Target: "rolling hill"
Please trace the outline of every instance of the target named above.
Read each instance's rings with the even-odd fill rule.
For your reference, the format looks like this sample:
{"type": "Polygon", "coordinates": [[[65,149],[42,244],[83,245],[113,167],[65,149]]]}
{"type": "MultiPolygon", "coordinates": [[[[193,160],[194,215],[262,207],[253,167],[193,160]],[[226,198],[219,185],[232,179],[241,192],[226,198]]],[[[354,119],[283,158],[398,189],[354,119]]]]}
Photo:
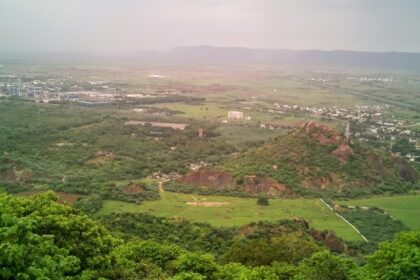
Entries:
{"type": "Polygon", "coordinates": [[[308,122],[287,134],[279,137],[257,148],[252,149],[221,164],[212,168],[201,169],[188,174],[178,181],[178,186],[168,184],[167,190],[179,190],[181,185],[191,186],[182,190],[191,192],[198,191],[211,193],[218,192],[242,193],[255,194],[262,193],[274,196],[295,196],[318,195],[329,193],[341,196],[356,196],[387,192],[402,193],[412,188],[418,180],[419,174],[410,164],[400,157],[371,149],[359,143],[351,141],[337,131],[327,126],[313,122],[308,122]]]}

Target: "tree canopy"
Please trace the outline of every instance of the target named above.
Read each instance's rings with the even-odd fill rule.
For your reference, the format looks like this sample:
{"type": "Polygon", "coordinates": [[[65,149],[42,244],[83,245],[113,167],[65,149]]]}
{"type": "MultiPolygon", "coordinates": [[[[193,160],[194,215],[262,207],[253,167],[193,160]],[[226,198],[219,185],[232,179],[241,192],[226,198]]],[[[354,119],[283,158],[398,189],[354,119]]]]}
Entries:
{"type": "Polygon", "coordinates": [[[70,206],[58,204],[54,193],[47,193],[33,197],[22,197],[0,194],[0,279],[9,279],[131,279],[162,280],[166,279],[235,280],[273,280],[278,279],[301,280],[343,280],[364,279],[379,280],[420,279],[420,231],[400,234],[394,241],[382,243],[378,251],[367,257],[366,266],[358,265],[354,259],[333,253],[301,235],[287,234],[268,239],[236,239],[229,245],[225,255],[219,260],[212,254],[197,250],[193,252],[170,243],[139,239],[132,235],[125,236],[130,241],[125,241],[119,237],[122,233],[110,231],[98,222],[88,217],[70,206]]]}

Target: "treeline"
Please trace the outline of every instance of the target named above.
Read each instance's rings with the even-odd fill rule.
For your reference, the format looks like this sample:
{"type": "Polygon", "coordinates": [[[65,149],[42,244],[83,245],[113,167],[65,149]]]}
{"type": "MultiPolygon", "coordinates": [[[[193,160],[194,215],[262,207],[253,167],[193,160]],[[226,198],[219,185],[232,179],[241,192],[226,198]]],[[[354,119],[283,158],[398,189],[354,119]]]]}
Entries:
{"type": "Polygon", "coordinates": [[[324,249],[329,245],[336,251],[352,253],[345,249],[344,242],[330,232],[320,232],[310,228],[304,220],[282,220],[274,223],[264,222],[252,223],[242,227],[217,228],[205,223],[192,222],[182,219],[156,217],[145,213],[119,213],[101,217],[100,221],[110,229],[118,230],[126,234],[145,240],[151,240],[161,243],[175,244],[188,250],[214,254],[216,259],[225,263],[232,262],[237,262],[247,265],[267,265],[274,261],[297,262],[317,251],[324,249]]]}
{"type": "Polygon", "coordinates": [[[152,97],[136,98],[126,98],[123,100],[118,102],[125,103],[143,105],[157,104],[162,103],[194,103],[192,104],[203,103],[205,100],[205,98],[188,96],[176,94],[177,95],[173,94],[174,95],[156,95],[152,97]]]}
{"type": "Polygon", "coordinates": [[[143,213],[116,213],[106,216],[100,217],[100,222],[109,228],[125,233],[128,239],[134,236],[143,240],[152,240],[161,243],[175,244],[185,249],[210,253],[220,256],[230,247],[233,242],[237,231],[233,228],[215,228],[206,223],[191,222],[184,219],[178,219],[158,217],[143,213]]]}
{"type": "Polygon", "coordinates": [[[83,182],[74,182],[63,184],[59,184],[51,186],[52,189],[63,192],[86,195],[93,195],[102,200],[117,200],[132,203],[140,204],[144,201],[147,201],[160,199],[158,187],[156,182],[150,183],[143,180],[139,180],[131,182],[125,182],[124,184],[113,182],[92,182],[88,185],[83,182]],[[131,184],[137,185],[141,189],[137,192],[125,191],[131,184]]]}
{"type": "MultiPolygon", "coordinates": [[[[232,260],[219,261],[212,254],[190,251],[173,244],[164,244],[149,240],[132,239],[128,242],[120,238],[120,234],[111,232],[102,225],[81,214],[76,210],[68,206],[57,204],[52,193],[26,198],[0,194],[0,249],[0,279],[140,279],[217,280],[264,280],[287,279],[293,280],[328,279],[340,280],[353,279],[391,280],[398,279],[418,279],[420,268],[420,232],[401,233],[394,241],[383,243],[376,252],[366,258],[366,263],[362,265],[358,264],[351,258],[335,254],[318,247],[304,246],[305,250],[289,250],[303,248],[299,246],[284,248],[289,242],[279,240],[277,245],[258,250],[261,244],[255,243],[241,251],[241,245],[233,246],[232,260]],[[249,261],[263,259],[274,254],[279,254],[289,258],[297,255],[298,259],[292,259],[281,262],[269,260],[263,265],[249,261]],[[245,256],[242,251],[247,251],[245,256]]],[[[295,245],[308,241],[297,237],[295,245]]],[[[252,239],[248,242],[257,242],[252,239]]]]}

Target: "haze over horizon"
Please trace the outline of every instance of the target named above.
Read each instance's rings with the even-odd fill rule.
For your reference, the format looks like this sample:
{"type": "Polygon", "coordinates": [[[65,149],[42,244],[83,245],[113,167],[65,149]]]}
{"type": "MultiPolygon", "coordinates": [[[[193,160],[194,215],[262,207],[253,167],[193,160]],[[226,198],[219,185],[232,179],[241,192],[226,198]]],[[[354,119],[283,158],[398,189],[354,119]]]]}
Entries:
{"type": "Polygon", "coordinates": [[[390,51],[407,52],[420,52],[420,37],[417,33],[420,22],[420,2],[407,0],[287,0],[283,1],[267,0],[263,1],[249,0],[171,0],[146,0],[142,1],[126,0],[119,1],[107,0],[74,1],[54,0],[3,0],[0,4],[0,24],[1,52],[83,52],[99,54],[116,54],[131,53],[143,50],[167,50],[175,47],[205,45],[259,49],[295,49],[346,50],[384,52],[390,51]]]}

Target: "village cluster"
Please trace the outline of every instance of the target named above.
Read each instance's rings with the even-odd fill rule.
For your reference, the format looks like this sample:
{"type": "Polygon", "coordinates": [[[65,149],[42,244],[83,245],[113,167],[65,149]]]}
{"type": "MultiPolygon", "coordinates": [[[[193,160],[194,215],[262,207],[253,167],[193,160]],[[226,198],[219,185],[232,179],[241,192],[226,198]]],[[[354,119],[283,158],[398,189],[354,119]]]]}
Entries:
{"type": "MultiPolygon", "coordinates": [[[[405,121],[396,119],[394,115],[389,114],[391,107],[390,105],[356,105],[354,109],[338,108],[334,107],[330,108],[322,108],[294,105],[283,105],[283,108],[290,110],[298,110],[319,116],[324,118],[345,120],[353,124],[351,132],[348,133],[360,141],[379,140],[388,140],[394,142],[402,138],[407,138],[409,143],[413,143],[418,151],[419,148],[418,137],[417,133],[409,128],[410,124],[405,121]]],[[[404,155],[408,160],[415,161],[417,156],[411,153],[404,155]]]]}
{"type": "Polygon", "coordinates": [[[58,78],[46,77],[21,77],[13,75],[4,75],[0,77],[0,96],[18,96],[22,98],[33,100],[38,103],[47,103],[57,101],[69,101],[76,102],[87,105],[101,105],[120,100],[146,98],[152,98],[156,96],[140,93],[130,93],[126,88],[126,83],[122,82],[116,82],[97,80],[86,81],[86,82],[77,81],[70,76],[58,78]]]}
{"type": "Polygon", "coordinates": [[[37,102],[42,102],[47,103],[53,101],[75,101],[88,104],[102,104],[107,103],[121,95],[121,85],[117,83],[104,81],[90,81],[86,82],[74,81],[72,76],[58,78],[46,77],[20,77],[13,75],[4,75],[0,77],[0,95],[17,96],[27,99],[31,99],[37,102]]]}
{"type": "MultiPolygon", "coordinates": [[[[420,148],[420,143],[418,143],[419,135],[414,131],[410,129],[410,124],[405,121],[396,119],[394,115],[390,114],[391,105],[356,105],[353,109],[333,107],[320,107],[283,104],[274,103],[274,108],[269,109],[265,109],[267,113],[285,115],[308,115],[314,118],[330,120],[342,120],[347,122],[346,134],[361,141],[380,140],[395,142],[403,138],[407,138],[408,142],[414,144],[418,151],[420,148]]],[[[240,111],[230,111],[228,114],[228,119],[251,119],[251,117],[246,115],[240,111]]],[[[415,153],[409,153],[404,155],[409,161],[415,161],[418,157],[415,153]]],[[[260,123],[258,127],[262,128],[275,129],[276,125],[265,123],[260,123]]]]}
{"type": "MultiPolygon", "coordinates": [[[[379,77],[359,76],[361,77],[355,76],[350,76],[346,77],[346,79],[351,81],[368,82],[375,82],[392,83],[396,83],[400,82],[400,80],[396,78],[388,77],[379,77]]],[[[308,81],[317,82],[328,82],[333,80],[330,78],[318,78],[312,77],[308,79],[308,81]]]]}

